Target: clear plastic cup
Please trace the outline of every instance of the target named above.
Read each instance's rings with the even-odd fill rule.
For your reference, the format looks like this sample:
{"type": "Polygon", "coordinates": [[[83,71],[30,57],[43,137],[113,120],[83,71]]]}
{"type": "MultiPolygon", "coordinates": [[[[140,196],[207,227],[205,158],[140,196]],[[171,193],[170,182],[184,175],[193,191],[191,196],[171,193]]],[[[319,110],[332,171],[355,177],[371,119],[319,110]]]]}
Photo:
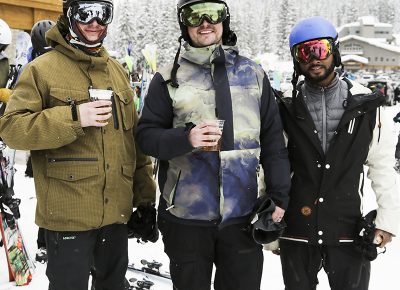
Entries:
{"type": "MultiPolygon", "coordinates": [[[[112,95],[113,95],[113,91],[112,90],[94,89],[89,89],[90,102],[91,101],[106,100],[111,101],[112,95]]],[[[105,123],[108,121],[106,120],[98,120],[98,122],[105,123]]],[[[106,115],[107,113],[103,114],[98,114],[101,115],[106,115]]],[[[107,106],[101,106],[104,107],[109,107],[107,106]]]]}
{"type": "MultiPolygon", "coordinates": [[[[219,135],[218,137],[219,139],[217,144],[212,146],[203,146],[202,145],[201,150],[206,151],[220,151],[221,147],[221,139],[219,135]]],[[[224,120],[216,119],[212,119],[214,120],[206,120],[204,121],[211,122],[215,122],[218,127],[222,132],[223,130],[224,124],[224,120]]]]}

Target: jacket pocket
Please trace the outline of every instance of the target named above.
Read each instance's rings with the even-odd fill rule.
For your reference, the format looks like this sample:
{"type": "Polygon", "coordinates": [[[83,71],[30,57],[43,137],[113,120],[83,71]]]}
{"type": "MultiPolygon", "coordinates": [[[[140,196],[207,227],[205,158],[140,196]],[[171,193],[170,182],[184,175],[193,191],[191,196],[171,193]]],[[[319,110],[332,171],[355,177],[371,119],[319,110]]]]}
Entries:
{"type": "Polygon", "coordinates": [[[132,180],[134,175],[134,172],[135,164],[129,163],[131,164],[124,164],[120,167],[122,167],[122,175],[130,180],[132,180]]]}
{"type": "Polygon", "coordinates": [[[89,100],[89,96],[88,92],[59,88],[51,88],[50,91],[50,96],[47,103],[46,102],[46,107],[53,107],[58,106],[69,105],[70,101],[74,100],[78,103],[83,103],[88,101],[89,100]]]}
{"type": "Polygon", "coordinates": [[[101,223],[103,200],[103,196],[99,193],[103,192],[104,183],[99,176],[99,166],[97,158],[49,158],[46,170],[46,181],[48,184],[46,199],[46,205],[47,219],[49,219],[49,223],[60,224],[64,224],[67,226],[80,226],[88,224],[92,226],[96,226],[101,223]],[[92,213],[96,210],[96,214],[92,213]]]}
{"type": "Polygon", "coordinates": [[[98,159],[96,158],[49,158],[48,160],[47,175],[48,177],[70,182],[77,181],[95,176],[99,174],[99,168],[97,163],[98,159]]]}
{"type": "Polygon", "coordinates": [[[128,130],[134,127],[134,115],[135,111],[133,99],[133,92],[131,89],[127,89],[119,92],[116,92],[116,100],[119,100],[119,104],[121,112],[122,121],[123,127],[124,130],[128,130]]]}

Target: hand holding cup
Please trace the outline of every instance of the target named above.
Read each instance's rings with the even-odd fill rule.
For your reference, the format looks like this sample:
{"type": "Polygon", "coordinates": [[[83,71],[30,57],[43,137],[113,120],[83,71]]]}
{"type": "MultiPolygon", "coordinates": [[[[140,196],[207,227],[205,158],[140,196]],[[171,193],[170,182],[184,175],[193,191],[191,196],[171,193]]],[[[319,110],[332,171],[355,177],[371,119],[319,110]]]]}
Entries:
{"type": "Polygon", "coordinates": [[[100,100],[98,101],[84,103],[79,105],[79,112],[81,125],[83,128],[91,126],[100,127],[106,126],[108,124],[107,120],[113,115],[111,114],[112,108],[111,106],[112,102],[110,101],[100,100]]]}
{"type": "Polygon", "coordinates": [[[189,141],[194,148],[200,148],[205,151],[220,151],[220,139],[222,135],[224,120],[205,120],[200,123],[193,128],[190,132],[189,137],[189,141]]]}

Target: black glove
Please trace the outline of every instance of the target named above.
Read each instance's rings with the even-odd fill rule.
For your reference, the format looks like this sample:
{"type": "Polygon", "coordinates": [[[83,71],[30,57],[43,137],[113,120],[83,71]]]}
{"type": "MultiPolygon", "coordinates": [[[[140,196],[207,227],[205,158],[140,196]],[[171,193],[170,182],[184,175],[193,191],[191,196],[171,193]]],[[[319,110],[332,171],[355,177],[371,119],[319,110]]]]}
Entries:
{"type": "Polygon", "coordinates": [[[13,198],[14,192],[12,188],[8,188],[4,190],[3,191],[0,197],[0,202],[2,203],[2,207],[5,209],[9,209],[11,212],[12,216],[16,219],[20,218],[19,203],[20,205],[21,200],[17,198],[13,198]]]}
{"type": "Polygon", "coordinates": [[[376,209],[370,212],[358,222],[356,229],[356,237],[354,241],[357,251],[361,252],[362,254],[367,260],[372,261],[376,259],[378,254],[377,249],[378,245],[374,244],[375,234],[375,220],[377,213],[376,209]]]}
{"type": "Polygon", "coordinates": [[[133,212],[127,224],[128,230],[128,238],[136,238],[141,241],[145,242],[149,241],[154,243],[158,240],[159,236],[158,228],[156,218],[156,210],[153,204],[148,204],[146,205],[139,205],[137,209],[133,212]]]}

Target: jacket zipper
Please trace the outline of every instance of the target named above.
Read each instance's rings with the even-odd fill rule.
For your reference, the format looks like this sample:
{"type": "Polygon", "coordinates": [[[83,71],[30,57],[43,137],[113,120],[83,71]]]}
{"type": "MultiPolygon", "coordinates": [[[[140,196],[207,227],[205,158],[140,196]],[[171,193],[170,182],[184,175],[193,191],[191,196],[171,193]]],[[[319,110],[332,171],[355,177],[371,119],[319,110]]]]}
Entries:
{"type": "Polygon", "coordinates": [[[176,180],[175,187],[173,193],[171,197],[171,206],[167,207],[166,210],[167,211],[168,211],[175,207],[175,203],[176,193],[177,189],[181,174],[181,169],[178,174],[177,181],[176,180]]]}
{"type": "Polygon", "coordinates": [[[48,162],[51,163],[60,162],[77,161],[90,161],[88,162],[98,161],[98,158],[95,158],[83,157],[81,158],[48,158],[48,162]]]}

